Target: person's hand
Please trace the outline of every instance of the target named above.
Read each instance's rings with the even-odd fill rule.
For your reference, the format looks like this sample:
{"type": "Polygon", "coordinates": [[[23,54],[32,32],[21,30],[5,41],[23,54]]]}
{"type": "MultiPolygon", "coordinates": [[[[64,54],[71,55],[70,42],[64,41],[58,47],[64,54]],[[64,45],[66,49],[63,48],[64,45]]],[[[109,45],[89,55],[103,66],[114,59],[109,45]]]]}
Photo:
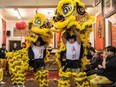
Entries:
{"type": "Polygon", "coordinates": [[[98,68],[95,68],[95,70],[98,70],[98,68]]]}
{"type": "Polygon", "coordinates": [[[30,42],[30,46],[33,46],[33,42],[30,42]]]}
{"type": "Polygon", "coordinates": [[[105,52],[103,52],[103,59],[106,58],[107,58],[107,53],[105,52]]]}
{"type": "Polygon", "coordinates": [[[103,66],[99,64],[98,67],[99,69],[103,68],[103,66]]]}

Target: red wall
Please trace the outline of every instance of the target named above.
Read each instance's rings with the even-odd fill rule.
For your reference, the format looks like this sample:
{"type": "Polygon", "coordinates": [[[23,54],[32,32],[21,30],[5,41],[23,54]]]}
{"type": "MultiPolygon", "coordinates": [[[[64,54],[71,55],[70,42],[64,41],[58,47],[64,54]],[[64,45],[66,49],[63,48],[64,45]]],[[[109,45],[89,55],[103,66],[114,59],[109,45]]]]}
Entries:
{"type": "Polygon", "coordinates": [[[3,41],[1,42],[6,44],[6,20],[5,22],[2,18],[2,26],[3,36],[3,40],[2,38],[3,41]]]}
{"type": "Polygon", "coordinates": [[[112,33],[111,32],[112,36],[112,46],[116,47],[116,25],[115,27],[112,23],[111,25],[111,29],[112,33]]]}

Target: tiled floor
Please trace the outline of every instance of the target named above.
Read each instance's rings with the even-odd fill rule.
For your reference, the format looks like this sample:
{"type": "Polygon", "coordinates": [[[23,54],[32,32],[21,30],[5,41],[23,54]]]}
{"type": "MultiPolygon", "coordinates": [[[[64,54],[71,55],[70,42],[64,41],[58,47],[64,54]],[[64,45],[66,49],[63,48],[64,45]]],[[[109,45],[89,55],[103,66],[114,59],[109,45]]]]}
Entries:
{"type": "MultiPolygon", "coordinates": [[[[39,87],[38,82],[35,80],[32,81],[28,80],[25,82],[25,86],[28,87],[39,87]]],[[[6,83],[5,85],[0,85],[0,87],[12,87],[12,86],[11,82],[10,77],[6,76],[8,77],[5,76],[3,81],[7,82],[6,83]]],[[[53,78],[49,80],[49,86],[47,87],[58,87],[57,84],[58,84],[56,80],[55,82],[53,78]]],[[[71,82],[71,87],[75,87],[73,82],[71,82]]]]}
{"type": "MultiPolygon", "coordinates": [[[[25,86],[28,87],[39,87],[38,82],[35,80],[32,81],[28,80],[25,82],[25,86]]],[[[11,82],[10,77],[4,77],[4,81],[7,83],[4,85],[0,85],[0,87],[12,87],[12,86],[11,82]]],[[[57,87],[57,82],[53,80],[49,80],[49,86],[47,87],[57,87]]]]}

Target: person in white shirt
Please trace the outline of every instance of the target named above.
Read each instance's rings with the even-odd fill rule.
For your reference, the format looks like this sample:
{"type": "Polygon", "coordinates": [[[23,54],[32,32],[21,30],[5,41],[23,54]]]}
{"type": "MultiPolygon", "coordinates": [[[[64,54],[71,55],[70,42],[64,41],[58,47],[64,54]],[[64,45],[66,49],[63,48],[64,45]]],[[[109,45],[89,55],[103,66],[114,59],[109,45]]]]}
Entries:
{"type": "Polygon", "coordinates": [[[81,48],[82,44],[81,46],[81,40],[79,34],[79,32],[75,29],[73,29],[74,36],[73,34],[72,37],[69,33],[67,36],[67,31],[63,33],[62,37],[62,41],[66,44],[66,63],[64,69],[64,71],[67,71],[67,69],[76,69],[80,68],[80,60],[81,48]]]}
{"type": "Polygon", "coordinates": [[[38,69],[45,68],[44,57],[45,57],[46,47],[46,43],[41,39],[43,38],[39,37],[35,44],[31,42],[31,44],[32,50],[34,54],[34,59],[33,57],[34,63],[34,71],[35,73],[38,69]]]}

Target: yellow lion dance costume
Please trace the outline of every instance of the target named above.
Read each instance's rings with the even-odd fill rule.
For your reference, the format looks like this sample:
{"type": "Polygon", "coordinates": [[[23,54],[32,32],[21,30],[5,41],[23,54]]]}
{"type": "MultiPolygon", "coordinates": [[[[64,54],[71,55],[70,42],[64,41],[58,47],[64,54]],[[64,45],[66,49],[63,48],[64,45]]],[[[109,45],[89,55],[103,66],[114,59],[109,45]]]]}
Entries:
{"type": "MultiPolygon", "coordinates": [[[[59,33],[60,33],[64,32],[69,31],[70,35],[73,35],[74,34],[71,29],[73,26],[73,29],[75,29],[80,32],[81,42],[82,40],[82,45],[84,49],[83,57],[81,59],[81,66],[83,70],[87,70],[86,69],[85,65],[88,64],[89,61],[87,60],[86,55],[87,54],[86,49],[85,49],[88,42],[89,37],[90,33],[92,30],[92,24],[94,20],[94,17],[90,16],[90,18],[88,14],[85,10],[84,7],[85,6],[84,3],[83,3],[79,0],[61,0],[58,4],[58,5],[55,11],[55,16],[53,17],[54,23],[54,28],[56,28],[52,31],[59,33]]],[[[58,86],[61,87],[70,87],[69,81],[68,79],[70,75],[74,77],[73,78],[77,87],[89,87],[89,85],[87,81],[86,82],[87,76],[86,78],[86,73],[82,72],[74,71],[75,72],[70,72],[70,69],[68,72],[64,72],[62,71],[62,67],[61,60],[63,60],[59,58],[61,58],[61,52],[66,50],[66,47],[64,43],[62,42],[61,41],[60,48],[57,52],[56,55],[56,60],[60,68],[59,74],[61,78],[61,80],[59,82],[58,86]]],[[[73,71],[72,69],[71,71],[73,71]]]]}
{"type": "MultiPolygon", "coordinates": [[[[44,15],[40,13],[36,13],[36,14],[33,19],[28,22],[28,24],[30,31],[26,38],[28,46],[28,47],[30,46],[29,42],[31,42],[35,43],[40,36],[44,42],[45,42],[47,46],[51,43],[51,38],[52,40],[53,36],[52,32],[50,28],[52,27],[52,20],[48,20],[44,15]]],[[[37,70],[35,73],[35,76],[39,83],[39,87],[48,87],[48,83],[47,78],[48,74],[48,70],[45,70],[45,67],[41,66],[43,67],[41,67],[38,69],[37,70]]],[[[44,57],[45,55],[44,62],[46,62],[48,61],[48,57],[50,54],[48,50],[46,48],[45,52],[46,50],[44,57]]]]}
{"type": "MultiPolygon", "coordinates": [[[[25,38],[26,42],[26,48],[24,48],[15,52],[9,52],[6,54],[9,66],[9,71],[11,75],[11,80],[13,85],[17,87],[18,84],[18,87],[26,87],[24,86],[25,80],[25,76],[27,71],[29,67],[29,63],[28,52],[30,46],[30,42],[31,42],[35,43],[40,36],[46,43],[48,47],[49,43],[50,45],[50,39],[54,38],[53,37],[53,35],[50,29],[52,25],[52,21],[47,20],[43,14],[37,13],[32,20],[31,19],[28,23],[29,30],[25,38]]],[[[47,74],[48,76],[48,70],[44,70],[42,67],[41,69],[36,71],[35,75],[37,80],[38,80],[39,84],[39,87],[48,87],[47,74]]],[[[49,53],[47,49],[46,50],[46,54],[44,60],[45,62],[49,61],[47,60],[50,53],[49,53]]]]}

